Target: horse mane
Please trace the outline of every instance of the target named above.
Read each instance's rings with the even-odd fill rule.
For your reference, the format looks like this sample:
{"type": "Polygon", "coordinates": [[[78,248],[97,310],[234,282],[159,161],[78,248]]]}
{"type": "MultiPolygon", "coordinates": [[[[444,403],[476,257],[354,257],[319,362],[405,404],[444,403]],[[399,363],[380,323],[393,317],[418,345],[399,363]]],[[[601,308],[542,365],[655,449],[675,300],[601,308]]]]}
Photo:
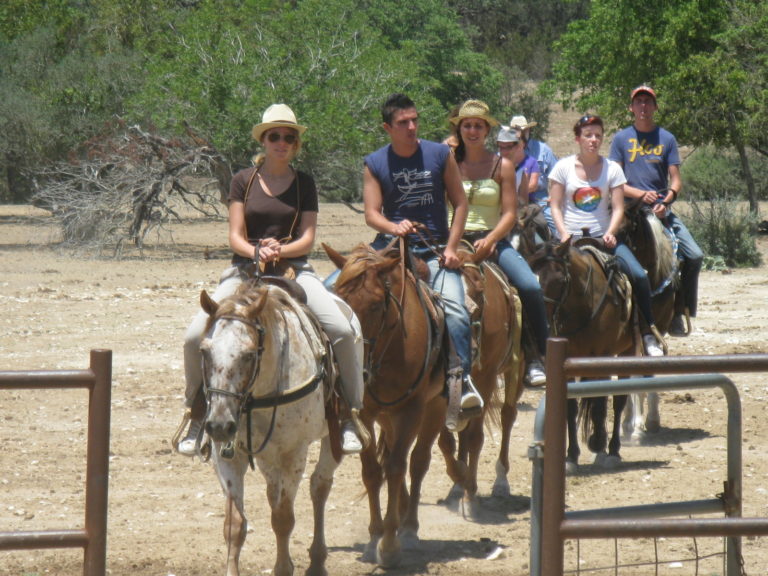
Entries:
{"type": "Polygon", "coordinates": [[[383,261],[383,257],[375,251],[365,244],[361,243],[353,249],[349,256],[336,281],[336,290],[338,291],[347,285],[357,282],[365,273],[370,266],[383,261]]]}
{"type": "Polygon", "coordinates": [[[662,282],[675,274],[677,265],[676,257],[661,220],[652,213],[647,213],[645,217],[654,250],[656,256],[653,260],[653,270],[649,270],[653,279],[658,283],[662,282]]]}
{"type": "Polygon", "coordinates": [[[223,299],[215,313],[209,319],[209,327],[219,318],[230,316],[241,317],[249,321],[254,321],[258,318],[260,322],[264,327],[267,333],[271,333],[276,316],[275,312],[280,309],[297,307],[298,305],[289,294],[282,290],[256,281],[246,281],[238,287],[234,294],[227,298],[223,299]]]}

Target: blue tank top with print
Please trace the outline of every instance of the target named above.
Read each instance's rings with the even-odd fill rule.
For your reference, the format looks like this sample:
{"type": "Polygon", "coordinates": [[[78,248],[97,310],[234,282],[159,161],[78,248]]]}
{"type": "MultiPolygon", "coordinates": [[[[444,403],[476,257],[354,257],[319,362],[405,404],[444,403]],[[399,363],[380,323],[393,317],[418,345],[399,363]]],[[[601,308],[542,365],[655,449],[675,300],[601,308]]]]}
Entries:
{"type": "MultiPolygon", "coordinates": [[[[448,146],[427,140],[420,140],[417,151],[411,157],[403,157],[396,155],[389,144],[365,157],[365,164],[380,184],[383,197],[383,214],[390,221],[399,222],[405,219],[424,224],[433,236],[432,240],[444,244],[448,237],[448,220],[446,202],[446,195],[443,175],[450,150],[448,146]]],[[[419,238],[414,235],[409,241],[419,243],[419,238]]]]}

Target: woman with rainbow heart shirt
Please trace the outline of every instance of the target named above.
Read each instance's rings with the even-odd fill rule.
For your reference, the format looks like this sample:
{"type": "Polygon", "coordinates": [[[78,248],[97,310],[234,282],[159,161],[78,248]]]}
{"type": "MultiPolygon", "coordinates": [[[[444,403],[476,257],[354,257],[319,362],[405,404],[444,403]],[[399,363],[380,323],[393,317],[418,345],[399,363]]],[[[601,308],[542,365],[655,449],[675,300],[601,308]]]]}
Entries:
{"type": "Polygon", "coordinates": [[[585,115],[578,120],[574,127],[575,140],[579,148],[579,152],[558,161],[549,176],[551,209],[558,236],[562,242],[582,236],[584,229],[588,229],[590,236],[602,239],[606,248],[616,256],[619,269],[627,275],[632,285],[637,305],[647,325],[643,338],[646,354],[652,356],[663,356],[663,350],[654,332],[654,320],[651,307],[651,290],[647,274],[628,247],[617,240],[617,233],[622,223],[624,207],[624,186],[626,179],[620,165],[598,154],[605,134],[602,118],[595,115],[585,115]]]}

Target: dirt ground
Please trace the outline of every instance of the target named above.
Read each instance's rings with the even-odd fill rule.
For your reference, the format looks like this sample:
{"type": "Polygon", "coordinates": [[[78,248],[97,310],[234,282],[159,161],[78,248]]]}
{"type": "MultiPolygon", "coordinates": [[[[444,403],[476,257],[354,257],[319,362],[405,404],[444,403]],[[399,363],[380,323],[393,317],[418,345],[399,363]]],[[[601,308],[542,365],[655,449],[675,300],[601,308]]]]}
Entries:
{"type": "MultiPolygon", "coordinates": [[[[196,576],[224,573],[223,498],[211,465],[173,454],[169,441],[182,415],[182,339],[203,287],[212,291],[227,261],[225,221],[190,220],[174,226],[174,248],[149,250],[143,260],[129,253],[120,261],[75,255],[58,247],[56,231],[44,213],[29,207],[0,206],[0,370],[87,369],[90,349],[105,348],[113,350],[113,389],[109,501],[108,572],[113,575],[196,576]]],[[[543,393],[526,390],[513,432],[511,498],[490,496],[499,438],[497,429],[489,429],[481,466],[479,514],[472,519],[442,503],[451,486],[437,451],[426,479],[421,511],[420,549],[406,553],[401,567],[388,572],[394,575],[529,574],[531,465],[526,454],[532,439],[533,417],[543,393]]],[[[0,531],[59,529],[82,526],[86,392],[0,391],[0,531]]],[[[710,498],[724,490],[726,406],[721,392],[715,391],[668,393],[662,397],[662,430],[642,446],[625,446],[621,467],[609,472],[595,469],[586,458],[580,474],[568,480],[567,504],[572,509],[710,498]]],[[[669,338],[670,353],[677,356],[766,352],[768,275],[764,267],[702,273],[699,317],[690,338],[669,338]]],[[[384,573],[361,559],[369,522],[357,458],[346,458],[338,469],[327,512],[328,573],[358,575],[384,573]]],[[[743,406],[743,516],[768,517],[768,382],[763,374],[734,374],[743,406]]],[[[722,574],[721,539],[671,539],[617,544],[620,563],[651,562],[658,555],[660,565],[623,568],[618,574],[722,574]]],[[[274,563],[274,546],[261,476],[250,473],[247,488],[250,531],[241,559],[243,574],[269,574],[274,563]]],[[[81,550],[0,552],[0,576],[81,575],[81,550]]],[[[372,237],[360,216],[344,206],[323,204],[320,213],[320,239],[343,252],[372,237]]],[[[580,571],[614,565],[614,541],[583,542],[566,544],[566,569],[580,571]]],[[[298,575],[307,567],[312,524],[306,481],[300,491],[292,549],[298,575]]],[[[767,574],[768,538],[745,538],[743,544],[745,574],[767,574]]],[[[323,276],[332,266],[319,251],[312,260],[323,276]]],[[[768,238],[759,239],[764,258],[768,258],[768,238]]]]}

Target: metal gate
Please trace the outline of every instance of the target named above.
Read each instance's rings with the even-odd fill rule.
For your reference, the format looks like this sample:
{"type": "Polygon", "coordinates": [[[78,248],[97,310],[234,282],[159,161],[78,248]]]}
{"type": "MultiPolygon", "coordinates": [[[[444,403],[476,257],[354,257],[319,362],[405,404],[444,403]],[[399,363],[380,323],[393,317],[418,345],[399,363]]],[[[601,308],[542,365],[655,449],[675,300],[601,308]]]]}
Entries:
{"type": "Polygon", "coordinates": [[[740,574],[739,555],[741,536],[768,536],[768,518],[742,518],[741,406],[738,391],[730,380],[717,372],[768,372],[768,354],[707,356],[594,358],[567,358],[567,339],[553,338],[548,341],[546,395],[536,415],[534,443],[528,452],[533,463],[531,509],[531,576],[561,576],[564,569],[563,545],[566,539],[664,537],[726,537],[726,567],[728,576],[740,574]],[[711,387],[723,389],[728,405],[728,467],[725,493],[722,499],[656,504],[565,513],[565,471],[567,398],[711,387]],[[567,384],[569,378],[643,375],[676,374],[685,376],[592,381],[567,384]],[[661,519],[662,516],[722,512],[726,518],[661,519]]]}
{"type": "Polygon", "coordinates": [[[90,356],[90,368],[86,370],[40,371],[10,371],[0,372],[0,390],[33,389],[64,389],[87,388],[89,392],[84,528],[39,531],[0,532],[0,550],[71,548],[84,548],[84,576],[104,576],[106,571],[107,514],[108,494],[112,350],[92,350],[90,356]]]}

